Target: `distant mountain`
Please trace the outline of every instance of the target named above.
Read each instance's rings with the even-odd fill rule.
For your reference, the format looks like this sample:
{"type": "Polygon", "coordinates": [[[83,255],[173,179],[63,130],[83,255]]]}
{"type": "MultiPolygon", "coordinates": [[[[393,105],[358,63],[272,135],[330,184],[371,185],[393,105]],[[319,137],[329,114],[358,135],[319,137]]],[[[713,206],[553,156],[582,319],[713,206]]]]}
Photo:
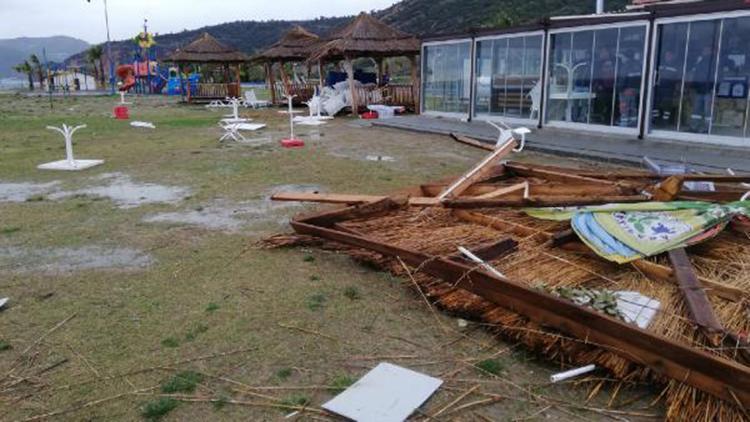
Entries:
{"type": "Polygon", "coordinates": [[[25,37],[9,39],[0,39],[0,77],[15,76],[12,67],[26,59],[32,54],[36,54],[42,59],[42,51],[46,48],[47,58],[50,62],[61,62],[71,55],[78,53],[88,48],[89,44],[82,40],[66,36],[53,36],[51,37],[41,37],[35,38],[25,37]]]}
{"type": "MultiPolygon", "coordinates": [[[[596,0],[404,0],[388,8],[373,13],[385,22],[401,30],[422,36],[459,32],[488,27],[502,27],[533,22],[549,16],[594,13],[596,0]]],[[[298,24],[319,35],[324,35],[349,21],[352,16],[298,21],[239,21],[157,36],[156,55],[160,58],[195,39],[203,32],[207,32],[223,42],[249,54],[253,54],[272,44],[294,25],[298,24]]],[[[132,61],[136,46],[132,40],[113,42],[113,54],[119,62],[132,61]]],[[[607,10],[622,10],[629,0],[607,0],[607,10]]],[[[79,54],[68,59],[69,64],[85,65],[85,55],[79,54]]]]}

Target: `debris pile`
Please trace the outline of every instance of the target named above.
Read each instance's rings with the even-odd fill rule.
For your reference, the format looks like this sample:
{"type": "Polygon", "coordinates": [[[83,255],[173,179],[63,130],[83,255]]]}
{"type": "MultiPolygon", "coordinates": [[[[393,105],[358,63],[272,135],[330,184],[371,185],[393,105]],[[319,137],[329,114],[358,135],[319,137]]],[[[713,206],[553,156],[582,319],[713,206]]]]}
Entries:
{"type": "MultiPolygon", "coordinates": [[[[272,199],[316,202],[346,205],[311,215],[300,216],[291,222],[296,235],[280,235],[267,240],[269,246],[315,245],[345,251],[354,259],[412,279],[424,295],[442,309],[462,318],[476,320],[503,336],[520,342],[550,359],[571,366],[604,368],[616,382],[643,381],[662,389],[657,396],[665,401],[668,420],[747,420],[750,403],[750,348],[747,337],[750,328],[746,307],[750,298],[750,239],[747,221],[750,209],[742,183],[750,182],[750,175],[660,174],[644,171],[595,171],[502,162],[519,144],[511,138],[492,149],[487,157],[459,178],[427,184],[400,192],[397,196],[284,192],[272,199]],[[635,227],[638,232],[620,236],[614,225],[605,224],[607,231],[570,216],[607,211],[637,210],[639,220],[624,212],[623,226],[635,227]],[[619,247],[619,237],[651,244],[626,259],[609,259],[606,248],[619,247]],[[685,182],[712,182],[713,190],[689,190],[685,182]],[[565,213],[567,218],[538,218],[540,213],[565,213]],[[690,224],[699,214],[706,225],[690,224]]],[[[484,148],[483,144],[465,138],[460,141],[484,148]]]]}

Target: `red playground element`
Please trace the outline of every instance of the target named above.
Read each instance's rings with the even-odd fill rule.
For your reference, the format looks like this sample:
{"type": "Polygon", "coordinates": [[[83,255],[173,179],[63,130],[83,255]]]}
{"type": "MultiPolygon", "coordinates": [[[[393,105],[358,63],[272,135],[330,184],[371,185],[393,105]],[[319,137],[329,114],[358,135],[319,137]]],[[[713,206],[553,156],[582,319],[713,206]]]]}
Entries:
{"type": "Polygon", "coordinates": [[[369,111],[360,115],[361,118],[364,119],[368,120],[373,119],[378,119],[378,113],[374,111],[369,111]]]}
{"type": "Polygon", "coordinates": [[[281,142],[282,147],[287,148],[295,148],[304,147],[305,143],[300,139],[283,139],[281,142]]]}
{"type": "Polygon", "coordinates": [[[122,85],[119,87],[119,91],[128,91],[135,86],[136,82],[135,75],[135,70],[133,65],[121,65],[117,67],[116,72],[118,76],[122,81],[122,85]]]}
{"type": "Polygon", "coordinates": [[[129,119],[129,112],[128,107],[124,106],[116,106],[114,109],[114,117],[119,120],[125,120],[129,119]]]}

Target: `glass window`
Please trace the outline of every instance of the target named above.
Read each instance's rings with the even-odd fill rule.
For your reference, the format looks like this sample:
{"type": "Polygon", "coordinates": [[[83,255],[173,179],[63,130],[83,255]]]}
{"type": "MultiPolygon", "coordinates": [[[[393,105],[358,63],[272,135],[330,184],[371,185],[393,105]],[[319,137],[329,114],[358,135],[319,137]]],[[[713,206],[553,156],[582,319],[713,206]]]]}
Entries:
{"type": "Polygon", "coordinates": [[[748,80],[750,72],[750,16],[658,25],[654,91],[651,121],[653,129],[699,134],[740,137],[748,137],[748,80]]]}
{"type": "Polygon", "coordinates": [[[741,18],[726,19],[723,24],[719,54],[717,82],[713,104],[713,114],[711,128],[711,134],[726,136],[750,136],[747,132],[748,100],[748,76],[750,76],[750,16],[741,18]]]}
{"type": "Polygon", "coordinates": [[[468,114],[470,101],[471,43],[469,41],[450,44],[429,45],[424,47],[423,68],[423,81],[422,85],[423,99],[423,107],[426,112],[432,111],[437,112],[468,114]]]}
{"type": "Polygon", "coordinates": [[[620,28],[613,28],[567,32],[552,34],[550,41],[549,88],[547,114],[547,121],[556,121],[637,128],[638,120],[643,72],[646,27],[640,25],[620,28]]]}
{"type": "Polygon", "coordinates": [[[481,40],[477,42],[476,61],[476,81],[475,115],[483,115],[520,118],[538,118],[541,101],[541,63],[542,35],[505,37],[491,40],[481,40]]]}

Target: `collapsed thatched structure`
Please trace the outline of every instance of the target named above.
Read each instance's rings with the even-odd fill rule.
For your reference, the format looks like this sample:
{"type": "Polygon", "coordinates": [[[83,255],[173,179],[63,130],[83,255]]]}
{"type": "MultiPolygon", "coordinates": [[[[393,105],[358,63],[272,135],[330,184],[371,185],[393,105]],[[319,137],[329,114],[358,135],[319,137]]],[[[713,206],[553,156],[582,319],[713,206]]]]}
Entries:
{"type": "Polygon", "coordinates": [[[278,62],[285,90],[291,94],[291,83],[284,69],[285,63],[290,62],[301,62],[307,60],[313,48],[320,43],[320,39],[317,35],[310,32],[296,24],[292,29],[287,32],[280,40],[267,49],[252,57],[251,61],[264,63],[266,76],[271,90],[272,102],[276,103],[276,97],[274,75],[274,67],[278,62]]]}
{"type": "Polygon", "coordinates": [[[344,60],[346,72],[350,83],[353,109],[356,113],[357,91],[354,87],[354,80],[352,60],[359,57],[369,57],[375,59],[378,65],[379,75],[382,75],[382,62],[383,58],[405,56],[411,59],[411,76],[415,105],[418,104],[417,97],[418,84],[417,59],[420,49],[420,41],[414,36],[398,30],[391,27],[368,14],[363,12],[351,22],[344,27],[334,32],[329,36],[312,51],[308,60],[312,62],[319,62],[339,60],[344,60]]]}
{"type": "Polygon", "coordinates": [[[182,65],[201,64],[209,64],[223,66],[225,82],[220,84],[212,83],[198,83],[197,92],[191,92],[190,83],[187,84],[187,98],[189,102],[195,99],[208,99],[240,96],[240,65],[250,60],[247,55],[233,48],[222,43],[208,33],[203,33],[200,37],[184,47],[177,50],[167,57],[167,61],[171,61],[178,65],[182,74],[182,65]],[[235,81],[229,82],[233,73],[235,81]]]}

